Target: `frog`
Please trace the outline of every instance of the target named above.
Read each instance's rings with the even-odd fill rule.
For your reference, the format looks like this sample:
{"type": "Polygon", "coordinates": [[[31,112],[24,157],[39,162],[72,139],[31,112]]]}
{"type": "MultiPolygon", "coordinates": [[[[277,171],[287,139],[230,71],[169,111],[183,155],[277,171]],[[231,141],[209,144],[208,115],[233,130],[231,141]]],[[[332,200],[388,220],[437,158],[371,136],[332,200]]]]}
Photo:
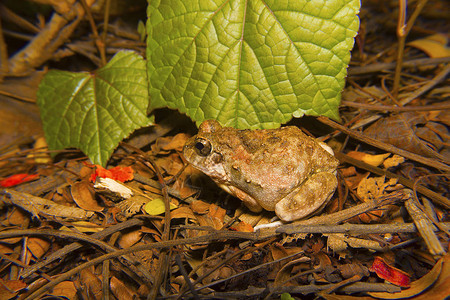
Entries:
{"type": "Polygon", "coordinates": [[[332,197],[337,186],[336,171],[339,163],[330,147],[314,138],[307,135],[296,126],[286,126],[274,129],[238,129],[231,127],[222,127],[217,120],[206,120],[200,124],[198,133],[187,140],[183,148],[183,155],[187,162],[207,175],[225,191],[241,200],[252,212],[259,213],[263,210],[274,211],[277,217],[284,222],[299,220],[318,213],[325,207],[332,197]]]}

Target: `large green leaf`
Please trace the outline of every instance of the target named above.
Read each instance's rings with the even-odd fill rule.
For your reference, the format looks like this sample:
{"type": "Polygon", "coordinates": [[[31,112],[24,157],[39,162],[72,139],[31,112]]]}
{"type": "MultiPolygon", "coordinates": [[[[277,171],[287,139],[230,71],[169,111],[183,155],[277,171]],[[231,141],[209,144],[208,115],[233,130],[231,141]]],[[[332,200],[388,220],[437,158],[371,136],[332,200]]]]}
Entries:
{"type": "Polygon", "coordinates": [[[91,74],[87,73],[74,73],[63,71],[51,71],[47,73],[39,87],[37,102],[40,108],[41,117],[47,141],[50,149],[61,149],[72,147],[81,149],[94,163],[104,165],[120,141],[126,137],[135,129],[152,124],[152,119],[146,115],[146,109],[148,105],[148,89],[145,65],[145,61],[137,54],[127,51],[117,53],[106,66],[91,74]]]}
{"type": "Polygon", "coordinates": [[[208,119],[218,119],[222,124],[242,128],[272,128],[291,119],[304,115],[324,115],[338,120],[338,107],[354,40],[359,24],[357,15],[360,5],[359,0],[169,0],[162,1],[149,0],[147,30],[148,34],[147,51],[150,100],[150,109],[167,106],[179,110],[198,122],[208,119]]]}

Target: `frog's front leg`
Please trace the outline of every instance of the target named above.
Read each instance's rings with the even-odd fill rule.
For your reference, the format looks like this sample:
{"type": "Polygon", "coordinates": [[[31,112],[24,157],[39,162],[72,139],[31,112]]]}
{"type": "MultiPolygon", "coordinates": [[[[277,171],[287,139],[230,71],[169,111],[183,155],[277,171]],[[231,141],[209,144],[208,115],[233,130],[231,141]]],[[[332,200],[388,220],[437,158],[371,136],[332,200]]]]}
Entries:
{"type": "Polygon", "coordinates": [[[320,172],[313,175],[309,178],[300,186],[275,205],[275,214],[283,221],[291,221],[303,218],[323,208],[331,198],[337,186],[336,174],[329,172],[320,172]]]}
{"type": "Polygon", "coordinates": [[[227,192],[232,195],[233,195],[241,200],[252,212],[256,212],[257,213],[262,211],[263,209],[261,205],[252,197],[240,189],[237,188],[232,186],[221,184],[220,187],[227,192]]]}

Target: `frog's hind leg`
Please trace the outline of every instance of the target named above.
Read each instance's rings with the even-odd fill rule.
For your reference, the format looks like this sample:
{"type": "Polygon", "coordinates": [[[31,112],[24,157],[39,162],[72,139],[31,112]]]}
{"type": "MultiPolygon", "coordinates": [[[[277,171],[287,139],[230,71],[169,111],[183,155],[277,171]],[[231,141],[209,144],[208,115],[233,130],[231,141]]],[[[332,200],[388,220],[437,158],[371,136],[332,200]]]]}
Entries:
{"type": "Polygon", "coordinates": [[[337,180],[335,174],[328,172],[321,172],[313,175],[308,179],[297,189],[276,204],[275,208],[275,212],[280,219],[284,221],[291,221],[303,218],[307,216],[320,211],[328,202],[331,198],[337,186],[337,180]]]}

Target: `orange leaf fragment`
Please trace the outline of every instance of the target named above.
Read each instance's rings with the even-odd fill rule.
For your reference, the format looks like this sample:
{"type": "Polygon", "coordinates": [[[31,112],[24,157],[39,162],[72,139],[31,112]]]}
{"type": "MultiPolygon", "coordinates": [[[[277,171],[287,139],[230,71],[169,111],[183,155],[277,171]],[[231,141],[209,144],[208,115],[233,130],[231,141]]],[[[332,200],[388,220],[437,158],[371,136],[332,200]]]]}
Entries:
{"type": "Polygon", "coordinates": [[[370,269],[369,270],[376,273],[380,278],[384,279],[393,284],[402,287],[410,287],[410,275],[405,272],[401,270],[391,266],[385,262],[382,258],[377,256],[374,261],[370,269]]]}
{"type": "Polygon", "coordinates": [[[134,177],[134,172],[132,168],[130,167],[117,166],[110,169],[106,169],[99,165],[94,165],[95,167],[95,172],[91,175],[90,179],[91,183],[95,181],[97,177],[105,178],[109,178],[122,182],[128,181],[133,179],[134,177]]]}
{"type": "Polygon", "coordinates": [[[0,181],[0,186],[3,187],[11,187],[19,184],[22,183],[34,180],[35,179],[39,178],[39,175],[37,174],[33,174],[22,173],[18,174],[12,175],[7,178],[0,181]]]}
{"type": "Polygon", "coordinates": [[[231,230],[243,232],[254,232],[254,227],[249,224],[245,222],[241,221],[243,222],[240,222],[236,225],[231,227],[231,230]]]}

